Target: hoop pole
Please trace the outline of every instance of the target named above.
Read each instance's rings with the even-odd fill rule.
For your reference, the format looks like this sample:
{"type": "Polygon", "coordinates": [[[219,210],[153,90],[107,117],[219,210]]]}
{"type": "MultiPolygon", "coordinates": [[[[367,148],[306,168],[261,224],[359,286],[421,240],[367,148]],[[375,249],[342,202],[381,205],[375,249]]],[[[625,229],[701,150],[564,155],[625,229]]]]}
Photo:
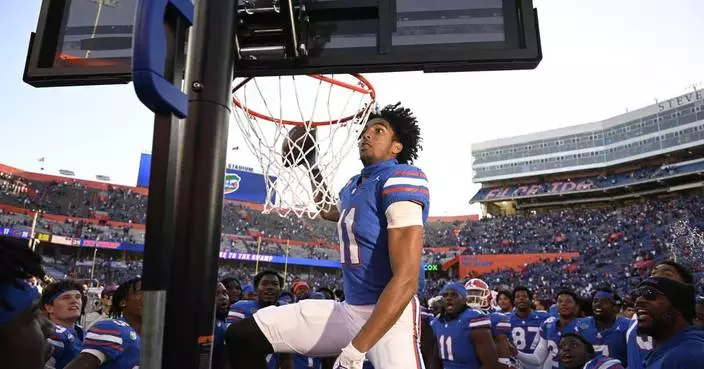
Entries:
{"type": "MultiPolygon", "coordinates": [[[[150,170],[149,191],[147,209],[142,288],[144,292],[144,299],[140,357],[140,365],[145,368],[155,369],[170,368],[169,364],[162,366],[162,356],[175,351],[163,350],[173,345],[171,338],[165,334],[166,318],[167,291],[171,289],[169,285],[173,259],[174,242],[175,190],[179,152],[181,127],[179,119],[170,114],[155,114],[151,151],[152,157],[150,170]]],[[[183,74],[185,67],[185,50],[187,26],[180,17],[166,20],[167,49],[164,72],[164,78],[179,86],[183,83],[183,74]]],[[[109,272],[109,280],[114,281],[113,275],[109,272]]],[[[175,300],[170,300],[175,304],[180,304],[175,300]]]]}
{"type": "Polygon", "coordinates": [[[230,111],[231,85],[234,68],[234,40],[237,2],[229,0],[196,0],[195,5],[195,21],[189,32],[185,89],[188,95],[187,118],[180,123],[182,132],[177,154],[178,161],[176,181],[169,186],[175,187],[174,230],[172,251],[168,294],[165,309],[165,326],[178,327],[178,330],[167,330],[163,342],[162,368],[211,369],[215,291],[221,233],[224,184],[230,111]]]}
{"type": "Polygon", "coordinates": [[[257,238],[257,255],[255,269],[255,274],[257,274],[259,270],[260,249],[261,247],[261,238],[260,234],[257,238]]]}

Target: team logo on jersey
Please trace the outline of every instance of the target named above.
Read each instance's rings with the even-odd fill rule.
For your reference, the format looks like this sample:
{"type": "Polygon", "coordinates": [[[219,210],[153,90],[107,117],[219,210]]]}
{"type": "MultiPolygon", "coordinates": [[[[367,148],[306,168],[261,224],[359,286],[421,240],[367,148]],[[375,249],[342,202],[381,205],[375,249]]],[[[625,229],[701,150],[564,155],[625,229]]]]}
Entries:
{"type": "Polygon", "coordinates": [[[589,324],[587,322],[584,322],[580,323],[580,324],[578,328],[583,330],[587,330],[589,328],[589,324]]]}
{"type": "Polygon", "coordinates": [[[136,340],[137,339],[137,335],[135,331],[131,330],[133,331],[130,331],[130,337],[132,340],[136,340]]]}
{"type": "Polygon", "coordinates": [[[74,339],[74,336],[70,333],[68,333],[67,336],[68,339],[71,343],[74,339]]]}
{"type": "Polygon", "coordinates": [[[241,178],[240,176],[234,173],[228,173],[225,175],[224,192],[225,195],[230,194],[235,192],[239,189],[241,178]]]}

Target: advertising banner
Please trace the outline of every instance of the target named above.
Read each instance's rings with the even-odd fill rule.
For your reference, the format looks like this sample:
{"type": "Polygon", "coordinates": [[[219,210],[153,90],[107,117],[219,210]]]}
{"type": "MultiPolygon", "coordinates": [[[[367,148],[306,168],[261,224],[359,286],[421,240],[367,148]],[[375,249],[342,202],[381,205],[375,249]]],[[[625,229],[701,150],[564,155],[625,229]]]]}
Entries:
{"type": "MultiPolygon", "coordinates": [[[[265,203],[267,193],[265,179],[262,174],[240,169],[243,167],[229,166],[226,170],[224,188],[224,199],[261,204],[265,203]]],[[[151,154],[143,153],[141,155],[137,183],[137,187],[149,187],[149,180],[151,164],[151,154]]],[[[271,180],[275,181],[274,176],[271,180]]]]}
{"type": "Polygon", "coordinates": [[[491,254],[469,255],[461,255],[452,260],[458,260],[459,264],[459,276],[463,277],[472,272],[476,274],[482,274],[507,268],[518,270],[522,268],[527,264],[539,262],[546,260],[554,260],[559,258],[568,259],[579,257],[579,253],[574,252],[570,253],[545,253],[523,254],[491,254]]]}

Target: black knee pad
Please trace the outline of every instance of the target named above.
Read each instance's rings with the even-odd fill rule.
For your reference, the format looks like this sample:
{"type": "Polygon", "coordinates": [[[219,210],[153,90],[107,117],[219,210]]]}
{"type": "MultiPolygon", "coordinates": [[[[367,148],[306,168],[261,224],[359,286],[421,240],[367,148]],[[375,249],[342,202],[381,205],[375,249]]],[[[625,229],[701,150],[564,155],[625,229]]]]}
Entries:
{"type": "Polygon", "coordinates": [[[236,369],[239,368],[258,368],[262,365],[266,366],[266,355],[273,353],[273,347],[264,335],[252,317],[250,317],[231,324],[226,331],[225,340],[231,367],[236,369]]]}

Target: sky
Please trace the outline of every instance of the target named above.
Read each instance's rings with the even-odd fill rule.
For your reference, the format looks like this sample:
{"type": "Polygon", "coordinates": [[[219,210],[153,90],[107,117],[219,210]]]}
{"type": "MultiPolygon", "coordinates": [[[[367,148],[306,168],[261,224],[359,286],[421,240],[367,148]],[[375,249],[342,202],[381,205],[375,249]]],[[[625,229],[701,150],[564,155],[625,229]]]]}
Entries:
{"type": "MultiPolygon", "coordinates": [[[[544,59],[535,70],[441,74],[395,73],[367,75],[377,91],[378,101],[383,104],[401,101],[415,112],[420,123],[424,148],[416,164],[426,172],[430,185],[432,215],[457,215],[477,213],[480,209],[467,203],[480,187],[472,182],[470,147],[472,143],[597,121],[654,103],[655,98],[662,100],[690,91],[693,84],[704,82],[704,50],[701,46],[704,30],[700,25],[704,0],[533,0],[538,11],[544,59]]],[[[22,76],[29,36],[36,26],[41,0],[0,1],[4,53],[0,61],[0,77],[5,87],[0,94],[0,138],[0,163],[39,173],[42,164],[48,174],[62,169],[73,170],[78,178],[94,179],[97,174],[110,176],[114,184],[136,185],[140,153],[151,148],[153,116],[137,99],[132,85],[48,88],[35,88],[23,83],[22,76]],[[43,164],[36,160],[42,157],[47,159],[43,164]]],[[[229,146],[238,146],[241,150],[229,151],[228,163],[255,166],[256,162],[246,150],[236,125],[231,122],[229,146]]],[[[353,154],[341,166],[336,190],[362,166],[353,154]]]]}

